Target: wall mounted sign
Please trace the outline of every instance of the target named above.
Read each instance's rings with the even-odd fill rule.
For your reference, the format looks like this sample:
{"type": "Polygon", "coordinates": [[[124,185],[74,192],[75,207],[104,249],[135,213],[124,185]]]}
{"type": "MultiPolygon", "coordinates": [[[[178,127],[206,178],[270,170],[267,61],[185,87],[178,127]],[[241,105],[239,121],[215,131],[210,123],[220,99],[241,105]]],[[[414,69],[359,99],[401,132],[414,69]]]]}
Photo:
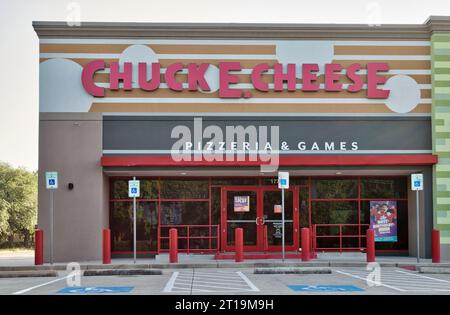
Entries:
{"type": "Polygon", "coordinates": [[[234,212],[249,212],[250,210],[250,196],[234,196],[234,212]]]}
{"type": "Polygon", "coordinates": [[[375,242],[397,242],[397,201],[370,201],[370,228],[374,230],[375,234],[375,242]]]}
{"type": "MultiPolygon", "coordinates": [[[[302,72],[302,84],[300,90],[304,92],[316,92],[322,90],[329,92],[336,92],[343,91],[343,84],[339,82],[344,78],[352,82],[346,86],[346,90],[353,93],[361,91],[364,86],[364,78],[358,71],[363,70],[367,72],[367,99],[387,99],[389,95],[389,90],[380,89],[378,85],[386,83],[388,76],[379,73],[389,71],[389,65],[385,63],[368,63],[364,69],[360,63],[354,63],[345,68],[339,63],[329,63],[322,65],[315,63],[296,64],[292,63],[286,64],[277,63],[270,67],[268,63],[261,63],[254,66],[251,70],[251,75],[250,79],[252,87],[258,91],[265,92],[274,91],[278,92],[285,91],[294,92],[298,90],[297,83],[297,73],[302,72]],[[261,78],[269,71],[273,72],[273,80],[270,84],[261,78]],[[319,84],[319,69],[324,65],[324,85],[319,84]]],[[[118,62],[110,62],[109,71],[109,87],[105,88],[95,84],[94,76],[97,72],[106,70],[106,62],[102,59],[97,59],[86,64],[83,69],[81,80],[84,88],[87,93],[95,97],[105,97],[105,90],[116,91],[120,89],[130,92],[133,88],[133,68],[137,67],[131,62],[124,62],[121,70],[118,62]]],[[[196,64],[191,62],[186,66],[178,61],[167,66],[164,75],[165,84],[171,90],[180,92],[184,90],[195,91],[212,91],[205,77],[210,64],[206,63],[196,64]],[[175,78],[182,72],[187,73],[188,84],[185,86],[175,78]]],[[[219,98],[248,98],[252,97],[251,91],[230,87],[241,82],[238,75],[243,68],[240,62],[219,62],[219,98]]],[[[138,86],[142,91],[150,92],[158,90],[161,84],[161,63],[154,63],[138,62],[138,86]],[[147,68],[151,68],[151,78],[149,81],[147,68]]]]}

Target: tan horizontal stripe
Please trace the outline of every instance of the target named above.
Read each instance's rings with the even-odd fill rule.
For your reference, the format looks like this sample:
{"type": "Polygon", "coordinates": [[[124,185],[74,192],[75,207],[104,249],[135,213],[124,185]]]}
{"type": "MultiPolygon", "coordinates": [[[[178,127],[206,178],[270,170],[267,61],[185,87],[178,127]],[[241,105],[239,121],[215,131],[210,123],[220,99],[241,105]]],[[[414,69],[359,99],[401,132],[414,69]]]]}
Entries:
{"type": "Polygon", "coordinates": [[[156,53],[161,54],[250,54],[268,54],[268,55],[276,53],[276,45],[163,45],[155,44],[153,45],[149,45],[156,53]]]}
{"type": "MultiPolygon", "coordinates": [[[[147,46],[154,50],[158,54],[276,54],[276,45],[174,45],[150,44],[145,46],[147,46]]],[[[40,53],[121,53],[128,47],[133,46],[129,44],[40,44],[40,53]]]]}
{"type": "Polygon", "coordinates": [[[345,68],[355,63],[360,63],[363,68],[367,68],[367,63],[387,63],[390,69],[427,69],[427,70],[431,69],[431,61],[415,60],[369,60],[334,60],[331,62],[341,64],[345,68]]]}
{"type": "Polygon", "coordinates": [[[337,55],[431,55],[431,50],[430,46],[343,46],[336,45],[334,48],[334,54],[337,55]]]}
{"type": "MultiPolygon", "coordinates": [[[[237,104],[233,103],[207,104],[190,104],[168,103],[163,104],[145,103],[93,103],[89,112],[194,112],[226,112],[235,112],[256,113],[260,112],[295,113],[388,113],[392,113],[389,108],[382,104],[263,104],[237,104]]],[[[416,113],[431,113],[431,104],[420,104],[411,112],[416,113]]]]}
{"type": "MultiPolygon", "coordinates": [[[[180,91],[173,91],[169,89],[160,89],[150,92],[139,89],[134,89],[130,91],[126,91],[121,89],[116,91],[107,89],[105,91],[105,97],[121,98],[119,97],[143,98],[219,98],[219,93],[218,91],[210,93],[203,93],[196,91],[190,91],[186,90],[180,91]]],[[[359,92],[353,93],[347,91],[335,92],[329,92],[322,90],[315,92],[306,92],[300,91],[290,92],[286,91],[278,92],[273,91],[263,92],[255,90],[249,90],[252,94],[252,98],[329,98],[347,98],[351,99],[356,98],[367,98],[367,91],[364,90],[359,92]]],[[[431,98],[431,90],[421,90],[421,98],[431,98]]]]}
{"type": "MultiPolygon", "coordinates": [[[[417,83],[422,84],[431,84],[431,75],[408,75],[417,81],[417,83]]],[[[109,82],[109,74],[103,73],[99,73],[94,75],[94,82],[102,82],[104,83],[109,82]]],[[[250,75],[246,74],[240,74],[236,76],[238,76],[241,83],[251,83],[250,75]]],[[[268,83],[273,83],[273,75],[269,74],[264,74],[261,78],[263,82],[268,83]]],[[[177,74],[175,79],[179,82],[187,83],[187,74],[177,74]]],[[[342,75],[339,83],[347,84],[352,83],[345,75],[342,75]]],[[[317,83],[324,84],[326,78],[322,75],[318,77],[317,83]]],[[[161,82],[166,82],[163,73],[161,76],[161,82]]],[[[362,75],[363,82],[367,82],[366,75],[362,75]]],[[[385,76],[388,78],[394,76],[393,74],[385,76]]],[[[303,81],[299,78],[296,82],[300,83],[303,81]]]]}
{"type": "MultiPolygon", "coordinates": [[[[364,69],[369,62],[377,62],[388,63],[390,69],[424,69],[428,70],[431,69],[431,61],[412,60],[376,61],[375,60],[371,61],[361,60],[363,61],[353,60],[334,60],[331,62],[341,64],[344,68],[354,63],[360,63],[364,69]]],[[[278,62],[275,60],[240,60],[241,66],[244,69],[248,68],[252,68],[256,65],[260,63],[267,63],[271,66],[278,62]]],[[[232,62],[240,61],[238,60],[213,60],[205,59],[202,60],[194,59],[189,60],[185,59],[177,61],[186,65],[189,63],[209,63],[214,65],[218,65],[220,61],[221,62],[227,61],[232,62]]],[[[94,59],[71,59],[75,62],[83,66],[94,59]]],[[[171,59],[166,59],[164,60],[160,60],[162,67],[165,68],[171,64],[175,61],[171,59]]],[[[113,61],[118,61],[118,59],[104,59],[106,67],[109,67],[109,63],[113,61]]],[[[49,58],[40,58],[41,63],[49,58]]]]}

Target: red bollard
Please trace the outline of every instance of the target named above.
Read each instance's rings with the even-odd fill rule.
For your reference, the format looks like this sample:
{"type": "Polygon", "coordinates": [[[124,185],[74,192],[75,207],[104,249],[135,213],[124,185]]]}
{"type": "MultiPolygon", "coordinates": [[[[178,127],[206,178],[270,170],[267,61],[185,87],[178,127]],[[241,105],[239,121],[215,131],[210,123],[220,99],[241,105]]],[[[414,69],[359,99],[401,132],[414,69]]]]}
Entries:
{"type": "Polygon", "coordinates": [[[244,261],[243,249],[244,245],[243,238],[243,229],[241,228],[236,228],[235,231],[235,262],[240,262],[244,261]]]}
{"type": "Polygon", "coordinates": [[[172,263],[178,263],[178,236],[177,229],[173,228],[172,227],[169,231],[169,262],[172,263]]]}
{"type": "Polygon", "coordinates": [[[432,232],[432,263],[440,263],[440,231],[436,229],[433,229],[432,232]]]}
{"type": "Polygon", "coordinates": [[[313,227],[311,227],[309,228],[310,242],[310,259],[316,259],[317,257],[317,255],[315,251],[314,240],[314,234],[313,227]]]}
{"type": "Polygon", "coordinates": [[[35,234],[35,265],[43,265],[43,241],[44,241],[43,236],[43,230],[39,229],[36,229],[35,234]]]}
{"type": "Polygon", "coordinates": [[[366,250],[367,262],[375,262],[375,237],[374,230],[372,229],[368,229],[366,233],[366,243],[367,248],[366,250]]]}
{"type": "Polygon", "coordinates": [[[311,257],[310,256],[310,232],[309,228],[302,228],[301,231],[301,235],[302,255],[302,261],[309,261],[311,257]]]}
{"type": "Polygon", "coordinates": [[[111,262],[111,240],[110,229],[103,229],[102,237],[103,249],[103,264],[110,264],[111,262]]]}

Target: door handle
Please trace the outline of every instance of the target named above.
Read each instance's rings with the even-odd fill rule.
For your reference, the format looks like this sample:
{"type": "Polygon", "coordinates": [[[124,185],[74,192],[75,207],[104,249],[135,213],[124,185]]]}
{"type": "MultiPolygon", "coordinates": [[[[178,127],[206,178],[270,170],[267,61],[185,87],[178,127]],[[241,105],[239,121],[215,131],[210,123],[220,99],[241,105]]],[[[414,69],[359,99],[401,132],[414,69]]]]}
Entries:
{"type": "Polygon", "coordinates": [[[255,221],[256,225],[264,225],[264,218],[262,217],[256,217],[255,221]]]}

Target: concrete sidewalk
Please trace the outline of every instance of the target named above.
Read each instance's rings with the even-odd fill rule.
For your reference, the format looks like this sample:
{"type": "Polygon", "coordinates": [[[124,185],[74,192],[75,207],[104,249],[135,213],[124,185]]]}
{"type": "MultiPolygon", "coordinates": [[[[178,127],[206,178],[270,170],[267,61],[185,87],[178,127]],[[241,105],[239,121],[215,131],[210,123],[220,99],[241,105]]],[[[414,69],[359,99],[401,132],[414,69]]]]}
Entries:
{"type": "MultiPolygon", "coordinates": [[[[363,267],[367,266],[365,254],[359,253],[318,253],[318,258],[307,262],[303,262],[299,259],[286,259],[284,262],[280,259],[248,259],[243,262],[237,263],[232,259],[222,260],[215,260],[213,255],[179,254],[179,262],[174,264],[169,263],[168,254],[161,254],[152,259],[148,258],[139,258],[135,265],[133,259],[127,258],[113,259],[111,264],[107,265],[103,265],[101,261],[85,261],[79,262],[81,270],[108,269],[146,269],[150,268],[155,269],[172,269],[195,268],[246,268],[269,267],[363,267]]],[[[45,264],[41,266],[34,266],[34,255],[13,255],[6,257],[3,255],[0,259],[0,271],[43,270],[66,270],[68,263],[45,264]]],[[[384,256],[375,258],[381,267],[418,267],[437,266],[446,268],[450,268],[450,261],[443,261],[439,264],[432,264],[430,259],[421,259],[419,265],[415,257],[384,256]]]]}

